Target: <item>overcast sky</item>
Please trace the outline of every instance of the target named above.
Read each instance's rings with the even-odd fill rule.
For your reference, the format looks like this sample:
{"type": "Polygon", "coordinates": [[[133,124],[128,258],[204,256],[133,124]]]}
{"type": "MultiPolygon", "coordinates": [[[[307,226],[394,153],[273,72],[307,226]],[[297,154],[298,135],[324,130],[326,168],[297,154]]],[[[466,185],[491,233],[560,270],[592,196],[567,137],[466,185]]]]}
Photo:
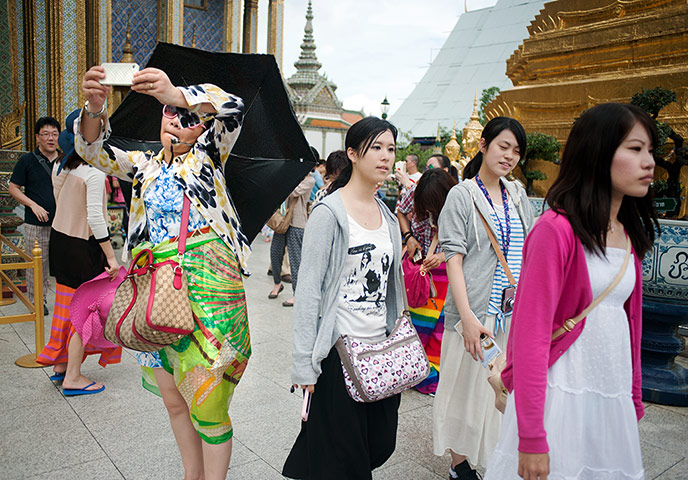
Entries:
{"type": "MultiPolygon", "coordinates": [[[[392,115],[420,80],[464,10],[464,0],[312,0],[313,26],[317,58],[323,66],[320,71],[337,85],[336,93],[347,109],[364,110],[366,114],[380,115],[380,103],[387,95],[392,115]]],[[[286,78],[295,73],[294,62],[299,58],[308,0],[284,0],[283,73],[286,78]]],[[[266,52],[267,0],[259,0],[259,52],[266,52]]],[[[498,0],[465,0],[469,11],[494,5],[498,0]]]]}

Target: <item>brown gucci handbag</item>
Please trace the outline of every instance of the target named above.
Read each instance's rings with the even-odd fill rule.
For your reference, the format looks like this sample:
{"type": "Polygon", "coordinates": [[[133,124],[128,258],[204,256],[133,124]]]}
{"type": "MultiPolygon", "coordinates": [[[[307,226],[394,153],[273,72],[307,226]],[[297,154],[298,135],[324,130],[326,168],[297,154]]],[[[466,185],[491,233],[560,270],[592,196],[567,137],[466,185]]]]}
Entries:
{"type": "MultiPolygon", "coordinates": [[[[194,330],[194,318],[188,296],[187,278],[178,262],[169,259],[154,264],[153,252],[147,249],[141,251],[132,261],[125,279],[116,290],[114,299],[106,320],[104,331],[105,338],[111,342],[133,350],[142,351],[156,351],[174,343],[194,330]],[[145,259],[145,263],[139,267],[140,259],[145,259]]],[[[178,244],[178,257],[181,261],[186,246],[190,201],[185,194],[178,244]]]]}

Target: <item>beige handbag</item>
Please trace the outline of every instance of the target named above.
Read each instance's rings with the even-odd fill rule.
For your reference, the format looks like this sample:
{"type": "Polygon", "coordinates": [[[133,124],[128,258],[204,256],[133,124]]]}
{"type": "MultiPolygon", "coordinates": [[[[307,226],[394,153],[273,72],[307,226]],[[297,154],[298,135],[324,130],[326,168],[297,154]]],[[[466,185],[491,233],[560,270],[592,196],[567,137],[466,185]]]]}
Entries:
{"type": "MultiPolygon", "coordinates": [[[[186,276],[178,262],[169,259],[155,264],[152,251],[147,249],[141,251],[132,261],[125,279],[116,290],[114,299],[106,320],[104,331],[105,338],[111,342],[133,350],[142,351],[156,351],[174,343],[194,330],[195,323],[189,300],[186,276]],[[139,267],[138,261],[145,258],[145,263],[139,267]]],[[[185,195],[178,245],[178,258],[181,259],[185,252],[190,204],[189,199],[185,195]]]]}
{"type": "Polygon", "coordinates": [[[290,226],[296,201],[293,201],[291,205],[286,209],[284,202],[277,211],[276,210],[267,222],[266,225],[276,233],[284,235],[290,226]]]}
{"type": "MultiPolygon", "coordinates": [[[[552,333],[552,341],[569,332],[599,304],[620,282],[627,268],[630,259],[631,247],[630,239],[626,237],[626,252],[624,261],[620,270],[612,282],[603,293],[592,301],[590,305],[577,316],[564,322],[563,326],[552,333]]],[[[490,371],[488,378],[488,382],[495,392],[495,407],[503,414],[505,410],[508,392],[502,380],[501,375],[506,366],[506,352],[503,352],[489,365],[490,371]]],[[[495,237],[493,233],[490,229],[484,217],[480,214],[481,218],[486,229],[491,243],[508,278],[511,283],[515,285],[515,282],[495,237]]]]}

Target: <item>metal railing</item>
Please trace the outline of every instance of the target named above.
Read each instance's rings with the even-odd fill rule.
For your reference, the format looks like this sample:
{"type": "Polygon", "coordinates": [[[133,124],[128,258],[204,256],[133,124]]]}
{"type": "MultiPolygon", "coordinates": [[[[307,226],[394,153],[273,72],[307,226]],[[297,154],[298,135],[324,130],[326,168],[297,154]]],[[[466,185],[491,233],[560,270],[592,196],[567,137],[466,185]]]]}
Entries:
{"type": "MultiPolygon", "coordinates": [[[[8,324],[34,321],[35,327],[35,341],[36,353],[26,355],[18,358],[15,362],[18,366],[28,368],[45,367],[36,361],[37,355],[42,351],[45,345],[44,330],[43,291],[42,251],[36,238],[32,252],[33,258],[21,250],[0,232],[0,298],[3,291],[3,285],[6,284],[15,295],[27,308],[30,312],[22,314],[0,316],[0,324],[8,324]],[[14,283],[4,271],[9,270],[21,270],[24,269],[34,269],[34,303],[32,304],[27,297],[14,283]],[[2,264],[2,245],[6,245],[24,260],[23,262],[15,262],[2,264]]],[[[15,303],[5,301],[4,304],[15,303]]]]}

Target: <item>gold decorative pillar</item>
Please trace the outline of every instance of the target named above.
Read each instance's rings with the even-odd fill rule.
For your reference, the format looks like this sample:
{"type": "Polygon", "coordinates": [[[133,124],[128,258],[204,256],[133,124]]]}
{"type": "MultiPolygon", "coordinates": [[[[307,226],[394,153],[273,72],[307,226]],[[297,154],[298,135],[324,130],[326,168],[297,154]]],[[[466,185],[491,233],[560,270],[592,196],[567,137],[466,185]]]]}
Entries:
{"type": "Polygon", "coordinates": [[[241,0],[225,0],[224,19],[224,26],[223,39],[224,51],[228,52],[237,53],[241,53],[241,0]]]}
{"type": "MultiPolygon", "coordinates": [[[[9,41],[10,52],[10,56],[12,64],[11,76],[12,88],[12,97],[13,107],[16,108],[20,106],[20,103],[24,107],[23,101],[20,102],[19,93],[19,86],[18,77],[19,67],[18,63],[17,26],[18,21],[17,16],[16,6],[15,2],[8,2],[8,12],[10,43],[9,41]]],[[[20,140],[22,135],[20,132],[20,140]]]]}
{"type": "Polygon", "coordinates": [[[244,15],[243,36],[242,53],[257,53],[257,34],[258,0],[244,0],[244,15]]]}
{"type": "MultiPolygon", "coordinates": [[[[60,122],[74,109],[83,106],[85,102],[85,98],[81,86],[82,81],[85,74],[90,65],[87,64],[87,45],[86,20],[86,3],[79,0],[76,4],[77,30],[76,55],[77,71],[77,94],[78,98],[76,106],[70,106],[68,111],[64,111],[59,118],[60,122]]],[[[60,69],[64,72],[64,67],[60,69]]],[[[97,46],[91,47],[97,49],[97,46]]],[[[64,93],[61,94],[64,98],[64,93]]],[[[65,58],[64,56],[59,58],[65,58]]]]}
{"type": "Polygon", "coordinates": [[[47,38],[46,53],[47,81],[48,93],[47,97],[48,109],[48,115],[55,117],[59,122],[64,116],[64,83],[62,74],[63,52],[62,17],[62,2],[58,1],[50,1],[46,3],[46,12],[47,16],[46,20],[47,38]]]}
{"type": "Polygon", "coordinates": [[[274,55],[280,70],[282,70],[283,42],[284,5],[284,0],[269,0],[268,11],[268,28],[267,53],[274,55]]]}
{"type": "Polygon", "coordinates": [[[163,40],[167,42],[179,45],[183,45],[183,16],[184,9],[183,0],[166,0],[163,8],[159,9],[164,23],[164,31],[163,40]]]}
{"type": "Polygon", "coordinates": [[[102,63],[100,59],[100,9],[99,0],[86,0],[86,57],[86,64],[87,68],[102,63]]]}
{"type": "Polygon", "coordinates": [[[34,2],[26,1],[23,4],[23,13],[24,71],[25,87],[26,109],[26,140],[27,150],[32,151],[36,146],[35,136],[33,134],[33,128],[38,117],[37,113],[36,62],[36,50],[34,30],[35,22],[35,7],[34,2]]]}

